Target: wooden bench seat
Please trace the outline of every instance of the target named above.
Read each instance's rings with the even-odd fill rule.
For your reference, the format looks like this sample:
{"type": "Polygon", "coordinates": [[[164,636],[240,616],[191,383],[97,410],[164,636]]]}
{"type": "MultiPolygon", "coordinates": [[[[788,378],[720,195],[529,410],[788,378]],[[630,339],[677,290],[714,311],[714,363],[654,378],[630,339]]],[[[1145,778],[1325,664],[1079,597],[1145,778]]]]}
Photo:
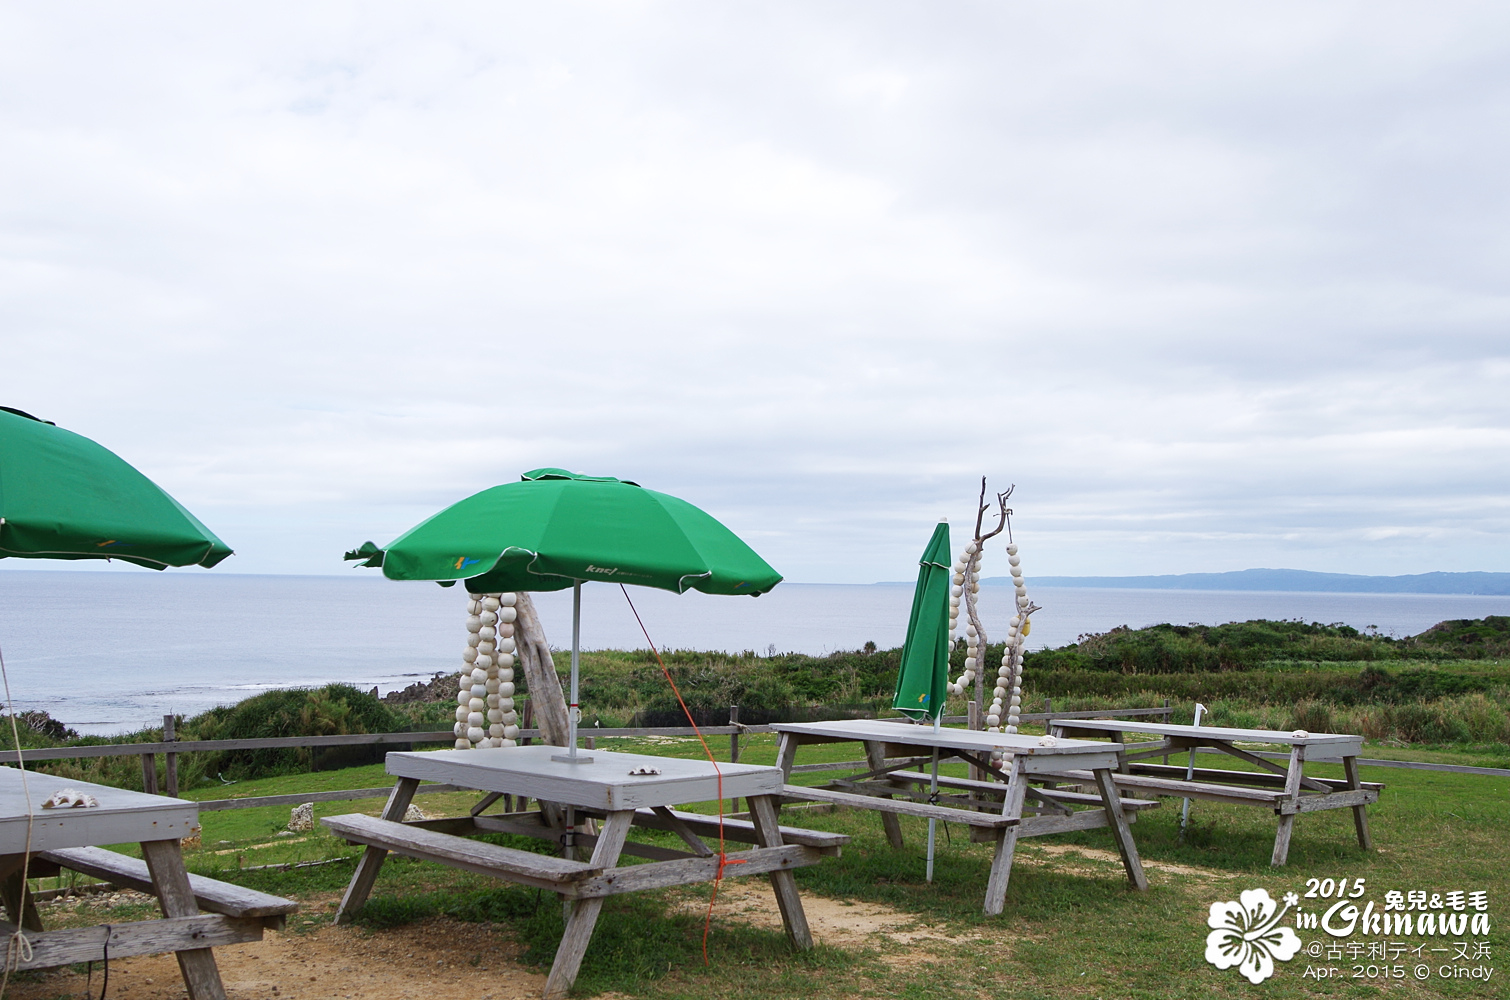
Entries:
{"type": "MultiPolygon", "coordinates": [[[[1113,772],[1111,777],[1118,789],[1133,788],[1175,797],[1215,801],[1276,806],[1287,797],[1283,790],[1254,789],[1230,785],[1200,782],[1113,772]]],[[[1090,784],[1095,781],[1091,771],[1072,770],[1061,773],[1065,779],[1090,784]]]]}
{"type": "Polygon", "coordinates": [[[322,822],[333,834],[350,842],[377,848],[421,860],[431,861],[493,877],[502,877],[543,888],[552,889],[584,881],[602,872],[601,868],[587,863],[460,838],[413,825],[357,814],[323,818],[322,822]]]}
{"type": "MultiPolygon", "coordinates": [[[[1034,786],[1029,794],[1035,793],[1050,799],[1069,804],[1103,807],[1100,795],[1034,786]]],[[[990,782],[964,778],[939,776],[938,783],[941,788],[954,788],[977,791],[988,791],[999,795],[1005,793],[1006,785],[1000,782],[990,782]]],[[[933,778],[927,773],[900,771],[891,773],[886,776],[920,784],[929,784],[933,778]]],[[[1159,807],[1160,803],[1154,800],[1122,798],[1121,805],[1124,810],[1142,810],[1159,807]]]]}
{"type": "MultiPolygon", "coordinates": [[[[816,848],[826,856],[839,856],[840,849],[852,841],[849,835],[795,827],[779,826],[783,844],[797,844],[816,848]]],[[[675,810],[667,810],[668,815],[701,836],[717,838],[719,831],[719,818],[712,815],[675,810]]],[[[724,839],[743,843],[758,843],[754,822],[725,817],[722,822],[724,839]]],[[[636,810],[635,825],[653,829],[674,830],[673,824],[665,817],[650,809],[636,810]]]]}
{"type": "MultiPolygon", "coordinates": [[[[1191,780],[1216,783],[1242,783],[1282,788],[1286,779],[1285,775],[1270,772],[1207,768],[1195,768],[1191,780]]],[[[1188,769],[1184,766],[1143,763],[1128,764],[1131,774],[1184,780],[1188,769]]],[[[1312,777],[1308,775],[1307,780],[1320,783],[1335,791],[1346,791],[1350,786],[1345,779],[1312,777]]],[[[1379,791],[1386,786],[1382,782],[1360,782],[1358,787],[1379,791]]]]}
{"type": "Polygon", "coordinates": [[[860,793],[839,791],[786,784],[783,789],[784,800],[809,801],[821,801],[881,812],[937,819],[983,828],[1000,829],[1018,825],[1019,820],[989,813],[983,813],[916,802],[904,799],[888,799],[860,793]]]}
{"type": "MultiPolygon", "coordinates": [[[[287,914],[297,911],[300,904],[296,901],[190,873],[189,880],[197,905],[203,911],[241,918],[261,918],[265,927],[282,928],[287,914]]],[[[118,886],[150,894],[155,893],[148,867],[145,861],[96,847],[80,847],[41,852],[38,856],[61,867],[104,880],[118,886]]]]}

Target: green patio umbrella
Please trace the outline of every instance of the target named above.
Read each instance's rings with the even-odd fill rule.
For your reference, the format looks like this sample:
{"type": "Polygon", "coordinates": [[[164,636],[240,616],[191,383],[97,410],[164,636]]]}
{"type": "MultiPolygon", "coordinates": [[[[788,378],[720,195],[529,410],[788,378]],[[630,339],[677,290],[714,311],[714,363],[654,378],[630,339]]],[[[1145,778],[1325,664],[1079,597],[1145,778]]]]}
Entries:
{"type": "Polygon", "coordinates": [[[948,620],[951,574],[950,534],[947,519],[938,524],[922,557],[895,688],[893,708],[914,720],[937,719],[944,710],[949,665],[948,620]]]}
{"type": "Polygon", "coordinates": [[[115,559],[154,569],[191,565],[213,567],[233,551],[165,491],[111,451],[89,439],[10,407],[0,407],[0,558],[115,559]]]}
{"type": "MultiPolygon", "coordinates": [[[[893,708],[917,721],[931,718],[937,731],[945,704],[949,663],[948,620],[952,570],[949,527],[946,518],[938,524],[922,557],[895,689],[893,708]]],[[[930,817],[926,877],[931,883],[933,870],[936,821],[930,817]]],[[[933,754],[930,796],[937,793],[938,751],[935,747],[933,754]]]]}
{"type": "Polygon", "coordinates": [[[369,542],[347,555],[395,580],[433,580],[448,585],[464,578],[471,592],[574,590],[568,757],[578,761],[576,734],[580,648],[580,590],[583,582],[597,581],[645,586],[681,593],[691,589],[711,594],[760,596],[783,578],[734,533],[694,505],[628,481],[545,468],[525,473],[520,481],[486,489],[437,513],[381,549],[369,542]]]}

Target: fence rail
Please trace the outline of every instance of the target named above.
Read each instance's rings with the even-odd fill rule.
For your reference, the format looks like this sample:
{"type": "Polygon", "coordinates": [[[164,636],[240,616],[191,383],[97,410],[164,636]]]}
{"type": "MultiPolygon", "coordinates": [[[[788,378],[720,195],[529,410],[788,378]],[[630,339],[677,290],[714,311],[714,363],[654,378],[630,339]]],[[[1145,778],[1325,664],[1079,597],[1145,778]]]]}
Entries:
{"type": "MultiPolygon", "coordinates": [[[[164,774],[167,794],[177,796],[177,756],[183,753],[275,749],[310,749],[372,745],[453,744],[455,737],[450,730],[413,732],[219,740],[175,740],[174,717],[164,716],[164,742],[92,745],[0,751],[0,764],[31,763],[111,757],[141,757],[145,790],[158,792],[157,754],[165,754],[164,774]]],[[[600,737],[684,736],[729,737],[731,761],[739,761],[742,735],[775,732],[771,725],[741,725],[738,706],[730,709],[730,724],[698,727],[626,727],[581,729],[578,734],[590,744],[600,737]]],[[[201,812],[387,796],[389,787],[205,800],[198,803],[201,812]]],[[[1053,719],[1132,718],[1162,716],[1167,723],[1175,710],[1166,702],[1163,707],[1102,709],[1055,713],[1047,700],[1045,712],[1021,714],[1022,722],[1043,722],[1053,719]]],[[[1362,765],[1510,777],[1510,769],[1485,768],[1420,762],[1360,759],[1362,765]]],[[[798,765],[796,772],[853,769],[864,761],[798,765]]],[[[452,785],[424,784],[417,791],[431,793],[462,790],[452,785]]],[[[969,725],[970,715],[944,716],[943,724],[969,725]]],[[[543,733],[535,727],[519,731],[520,740],[540,739],[543,733]]],[[[1258,754],[1285,760],[1284,755],[1258,754]]]]}

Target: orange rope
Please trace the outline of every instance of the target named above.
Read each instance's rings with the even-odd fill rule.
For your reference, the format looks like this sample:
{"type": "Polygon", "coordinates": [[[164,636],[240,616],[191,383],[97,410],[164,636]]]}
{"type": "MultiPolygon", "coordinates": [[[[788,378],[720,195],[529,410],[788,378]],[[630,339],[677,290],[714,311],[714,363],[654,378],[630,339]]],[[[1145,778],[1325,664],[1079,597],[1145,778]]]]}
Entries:
{"type": "Polygon", "coordinates": [[[729,861],[725,850],[722,773],[715,758],[680,693],[635,607],[625,586],[621,584],[621,589],[665,677],[703,748],[709,762],[713,764],[717,777],[719,835],[718,865],[713,885],[713,892],[707,912],[702,940],[702,948],[705,965],[710,964],[707,953],[707,940],[711,925],[711,917],[726,866],[747,863],[743,860],[729,861]]]}

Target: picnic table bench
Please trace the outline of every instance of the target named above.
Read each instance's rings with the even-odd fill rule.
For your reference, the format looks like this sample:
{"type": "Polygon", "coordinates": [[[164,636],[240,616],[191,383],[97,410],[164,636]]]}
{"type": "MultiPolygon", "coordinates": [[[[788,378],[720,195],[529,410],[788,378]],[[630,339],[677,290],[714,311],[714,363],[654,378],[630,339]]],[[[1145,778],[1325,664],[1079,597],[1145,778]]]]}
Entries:
{"type": "Polygon", "coordinates": [[[763,873],[770,878],[787,935],[798,949],[812,948],[812,938],[792,871],[839,853],[848,836],[779,825],[776,811],[784,777],[778,768],[593,750],[588,758],[573,764],[559,758],[560,747],[538,746],[387,754],[386,769],[399,778],[380,817],[345,815],[320,820],[336,835],[366,848],[338,910],[337,920],[348,921],[366,902],[385,857],[391,852],[555,892],[569,907],[567,925],[544,990],[547,998],[563,997],[574,982],[606,896],[763,873]],[[440,781],[488,793],[465,816],[409,821],[402,819],[421,779],[440,781]],[[738,797],[749,799],[750,820],[726,819],[674,809],[678,805],[738,797]],[[560,846],[561,857],[469,839],[481,833],[505,833],[552,842],[560,846]],[[682,850],[627,839],[632,827],[674,832],[682,842],[682,850]],[[541,808],[484,812],[503,796],[537,800],[541,808]],[[721,854],[715,839],[722,831],[723,840],[754,846],[721,854]],[[619,865],[623,854],[649,859],[644,864],[619,865]]]}
{"type": "Polygon", "coordinates": [[[955,822],[970,828],[971,839],[996,843],[983,907],[991,915],[1002,913],[1017,839],[1109,826],[1131,884],[1141,891],[1148,886],[1130,829],[1139,811],[1159,806],[1157,800],[1122,798],[1113,785],[1111,771],[1117,764],[1116,751],[1101,742],[1057,739],[1047,746],[1040,737],[945,728],[888,720],[843,720],[830,722],[773,724],[781,738],[777,764],[789,778],[800,745],[852,741],[862,742],[870,770],[833,781],[820,788],[786,784],[783,801],[819,801],[878,812],[890,844],[904,846],[898,815],[955,822]],[[938,776],[939,793],[929,792],[935,751],[939,760],[960,759],[999,781],[938,776]],[[1054,787],[1065,781],[1055,773],[1077,766],[1083,768],[1096,792],[1090,794],[1054,787]],[[998,750],[1009,756],[998,765],[991,757],[998,750]]]}
{"type": "Polygon", "coordinates": [[[186,872],[179,840],[199,831],[196,803],[74,780],[0,766],[0,892],[11,922],[0,922],[0,933],[9,936],[19,929],[31,947],[14,968],[37,969],[139,955],[175,952],[188,996],[194,1000],[225,1000],[226,995],[211,949],[216,946],[260,940],[266,928],[280,928],[299,903],[186,872]],[[45,931],[27,883],[30,878],[56,876],[64,868],[157,896],[165,918],[65,930],[45,931]],[[97,806],[42,809],[41,804],[63,787],[95,797],[97,806]],[[138,842],[144,856],[139,860],[94,845],[138,842]]]}
{"type": "MultiPolygon", "coordinates": [[[[1365,807],[1377,801],[1383,784],[1360,781],[1357,759],[1361,752],[1362,736],[1340,734],[1320,734],[1109,720],[1049,719],[1049,732],[1066,737],[1108,737],[1117,751],[1117,766],[1111,780],[1122,790],[1270,808],[1279,819],[1270,865],[1283,866],[1287,861],[1295,817],[1301,813],[1351,807],[1358,844],[1367,851],[1372,845],[1365,807]],[[1196,767],[1187,777],[1187,767],[1148,761],[1153,758],[1202,747],[1213,748],[1261,769],[1256,771],[1196,767]],[[1236,744],[1288,746],[1289,762],[1283,767],[1236,744]],[[1321,778],[1304,774],[1306,762],[1341,762],[1345,778],[1321,778]],[[1128,734],[1145,734],[1157,737],[1154,741],[1127,743],[1128,734]]],[[[1083,782],[1093,777],[1084,771],[1068,771],[1064,777],[1083,782]]]]}

